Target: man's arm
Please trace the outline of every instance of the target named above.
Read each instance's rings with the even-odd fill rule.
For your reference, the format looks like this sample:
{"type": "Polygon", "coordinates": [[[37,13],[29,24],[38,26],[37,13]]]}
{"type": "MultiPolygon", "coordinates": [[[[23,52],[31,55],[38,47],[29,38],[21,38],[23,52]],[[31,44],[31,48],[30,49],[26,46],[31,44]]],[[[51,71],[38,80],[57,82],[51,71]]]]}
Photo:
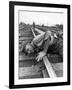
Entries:
{"type": "Polygon", "coordinates": [[[44,50],[38,53],[38,56],[36,57],[37,61],[39,61],[43,59],[43,58],[46,54],[49,46],[50,40],[50,38],[48,38],[45,42],[44,46],[44,50]]]}
{"type": "Polygon", "coordinates": [[[43,34],[37,35],[32,41],[31,43],[37,44],[41,42],[43,39],[45,33],[43,34]]]}

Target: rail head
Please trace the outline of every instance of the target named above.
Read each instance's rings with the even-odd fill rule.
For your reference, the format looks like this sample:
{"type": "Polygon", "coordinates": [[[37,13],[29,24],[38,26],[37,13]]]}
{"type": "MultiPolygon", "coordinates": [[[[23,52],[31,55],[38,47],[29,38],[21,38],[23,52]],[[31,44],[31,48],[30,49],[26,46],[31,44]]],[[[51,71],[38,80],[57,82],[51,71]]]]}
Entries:
{"type": "Polygon", "coordinates": [[[53,78],[57,77],[55,72],[52,67],[51,64],[48,59],[46,55],[44,58],[43,56],[43,61],[47,70],[47,72],[51,78],[53,78]]]}

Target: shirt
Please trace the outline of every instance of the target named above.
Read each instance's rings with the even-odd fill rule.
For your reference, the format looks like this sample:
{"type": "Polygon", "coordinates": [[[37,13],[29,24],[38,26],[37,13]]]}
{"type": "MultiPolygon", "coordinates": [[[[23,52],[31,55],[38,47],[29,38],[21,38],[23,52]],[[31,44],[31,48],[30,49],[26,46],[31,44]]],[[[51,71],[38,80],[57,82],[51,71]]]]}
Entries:
{"type": "Polygon", "coordinates": [[[43,34],[39,35],[35,38],[33,39],[31,43],[34,49],[36,48],[40,48],[38,49],[45,51],[43,52],[47,52],[49,45],[51,45],[53,42],[53,36],[52,36],[50,31],[48,31],[43,34]]]}

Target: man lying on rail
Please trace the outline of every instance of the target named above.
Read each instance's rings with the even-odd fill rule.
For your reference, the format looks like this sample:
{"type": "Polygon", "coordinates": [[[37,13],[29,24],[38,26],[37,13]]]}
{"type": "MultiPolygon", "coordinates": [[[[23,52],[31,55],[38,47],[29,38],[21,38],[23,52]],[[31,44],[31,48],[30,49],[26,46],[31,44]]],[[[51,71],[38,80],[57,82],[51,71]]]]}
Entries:
{"type": "Polygon", "coordinates": [[[63,58],[63,43],[61,39],[61,38],[58,37],[57,34],[50,31],[48,31],[43,34],[37,36],[33,39],[31,43],[27,43],[25,47],[23,48],[25,52],[29,54],[32,53],[37,52],[37,55],[36,60],[38,61],[42,60],[45,55],[48,54],[56,54],[60,56],[62,60],[63,58]]]}

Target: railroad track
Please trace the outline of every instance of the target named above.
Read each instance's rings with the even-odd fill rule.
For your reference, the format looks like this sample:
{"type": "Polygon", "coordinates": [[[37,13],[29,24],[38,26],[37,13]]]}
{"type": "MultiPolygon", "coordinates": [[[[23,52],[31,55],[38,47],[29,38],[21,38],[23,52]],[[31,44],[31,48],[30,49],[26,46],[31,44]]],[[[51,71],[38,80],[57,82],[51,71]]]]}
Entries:
{"type": "MultiPolygon", "coordinates": [[[[46,55],[43,59],[43,62],[39,64],[35,65],[34,66],[35,61],[34,63],[35,59],[35,56],[31,56],[29,57],[22,54],[23,55],[19,55],[19,78],[22,79],[35,78],[54,78],[59,77],[63,75],[63,71],[61,70],[63,70],[62,65],[63,67],[62,63],[58,63],[54,64],[50,63],[50,61],[49,61],[47,56],[46,55]],[[40,71],[40,67],[43,65],[45,68],[41,70],[40,71]],[[57,70],[55,69],[60,68],[57,70]],[[58,71],[60,71],[60,75],[59,72],[58,71]]],[[[35,38],[36,36],[32,28],[31,27],[32,31],[33,34],[35,38]]],[[[42,31],[40,32],[39,30],[39,33],[42,33],[42,31]]],[[[38,29],[35,30],[38,31],[38,29]]],[[[21,42],[21,39],[20,40],[21,42]]]]}

